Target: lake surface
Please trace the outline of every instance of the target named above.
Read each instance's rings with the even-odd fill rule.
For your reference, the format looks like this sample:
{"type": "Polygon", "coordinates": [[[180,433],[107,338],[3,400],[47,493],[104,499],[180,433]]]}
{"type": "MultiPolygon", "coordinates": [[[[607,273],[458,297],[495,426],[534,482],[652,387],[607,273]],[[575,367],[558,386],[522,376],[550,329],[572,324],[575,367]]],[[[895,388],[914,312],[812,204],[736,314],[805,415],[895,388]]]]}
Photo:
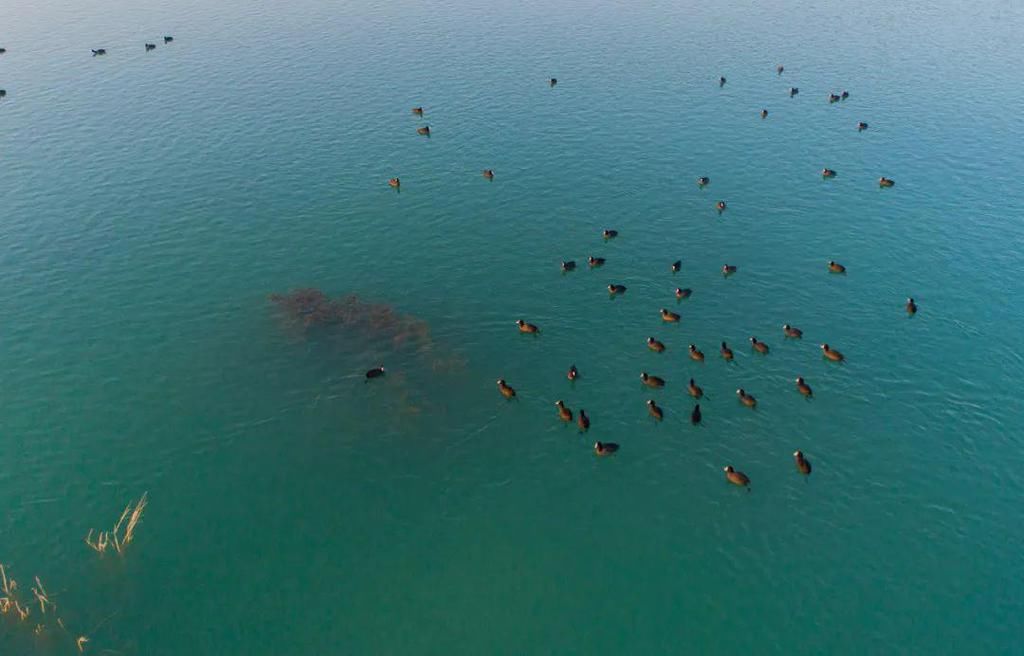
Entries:
{"type": "Polygon", "coordinates": [[[1024,609],[1022,462],[1024,123],[1018,104],[1024,66],[1024,7],[1018,2],[752,2],[550,3],[105,1],[14,3],[0,5],[0,207],[0,561],[20,583],[23,601],[38,574],[58,608],[20,622],[0,616],[0,654],[75,654],[74,637],[89,636],[86,653],[105,654],[989,654],[1018,652],[1024,609]],[[301,287],[394,308],[399,324],[309,326],[268,299],[301,287]],[[89,529],[112,527],[125,504],[148,490],[149,508],[124,556],[96,554],[82,542],[89,529]],[[587,436],[557,421],[556,399],[593,418],[587,436]],[[704,387],[702,426],[690,426],[689,377],[704,387]],[[751,476],[750,493],[725,483],[727,463],[751,476]],[[791,461],[799,448],[815,466],[805,481],[791,461]],[[621,444],[613,458],[594,457],[595,439],[621,444]],[[507,403],[494,388],[498,377],[516,387],[519,400],[507,403]],[[641,387],[641,370],[666,378],[663,391],[641,387]],[[821,341],[845,353],[843,365],[822,359],[821,341]],[[516,332],[518,317],[542,326],[538,338],[516,332]],[[738,386],[758,397],[756,411],[737,403],[738,386]],[[363,372],[383,362],[389,375],[366,384],[363,372]],[[661,425],[647,417],[648,397],[665,409],[661,425]],[[732,365],[717,357],[723,338],[737,352],[732,365]],[[783,322],[803,328],[803,340],[784,340],[783,322]],[[812,402],[796,393],[796,375],[814,387],[812,402]],[[767,357],[751,352],[751,334],[771,345],[767,357]],[[681,313],[680,324],[662,324],[659,307],[681,313]],[[702,365],[686,357],[691,342],[708,354],[702,365]],[[662,355],[644,347],[649,335],[668,344],[662,355]],[[610,301],[604,287],[614,281],[629,291],[610,301]],[[846,276],[828,274],[829,259],[847,265],[846,276]],[[587,269],[588,254],[607,258],[603,269],[587,269]],[[581,266],[563,276],[558,264],[571,258],[581,266]],[[564,373],[575,362],[582,375],[571,385],[564,373]],[[674,288],[694,289],[677,304],[674,288]],[[907,318],[908,295],[921,310],[907,318]]]}

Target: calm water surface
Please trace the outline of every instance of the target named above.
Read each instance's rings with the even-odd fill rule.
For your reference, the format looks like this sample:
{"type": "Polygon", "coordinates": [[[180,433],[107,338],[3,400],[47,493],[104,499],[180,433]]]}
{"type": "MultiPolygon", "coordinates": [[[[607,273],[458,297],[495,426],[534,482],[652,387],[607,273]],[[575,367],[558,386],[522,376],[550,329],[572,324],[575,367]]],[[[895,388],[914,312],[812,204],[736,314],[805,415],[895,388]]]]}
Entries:
{"type": "Polygon", "coordinates": [[[1016,653],[1023,625],[1021,379],[1024,126],[1018,107],[1024,61],[1024,7],[1018,2],[814,2],[496,3],[146,0],[13,2],[0,5],[0,164],[0,559],[27,590],[41,576],[69,633],[35,611],[26,625],[0,617],[0,654],[69,654],[74,636],[89,635],[89,654],[720,654],[1016,653]],[[388,333],[304,328],[286,319],[267,295],[304,286],[385,304],[430,326],[429,343],[393,344],[388,333]],[[124,504],[148,490],[151,505],[125,557],[99,557],[81,542],[90,528],[112,525],[124,504]],[[558,423],[552,403],[560,398],[593,418],[588,437],[558,423]],[[705,388],[703,426],[690,426],[689,376],[705,388]],[[726,485],[720,469],[731,463],[754,480],[750,494],[726,485]],[[560,274],[560,260],[607,257],[605,268],[560,274]],[[800,447],[815,465],[809,481],[796,474],[790,454],[800,447]],[[596,459],[589,449],[595,438],[622,444],[615,458],[596,459]],[[823,361],[816,345],[826,340],[848,356],[842,366],[823,361]],[[505,403],[493,387],[500,376],[519,390],[519,402],[505,403]],[[741,407],[733,392],[741,385],[760,400],[756,412],[741,407]],[[642,369],[668,379],[664,391],[641,388],[642,369]],[[392,373],[368,386],[361,373],[382,361],[392,373]],[[516,332],[520,316],[543,327],[537,340],[516,332]],[[816,390],[805,402],[792,384],[802,374],[816,390]],[[655,426],[643,405],[654,397],[666,418],[655,426]],[[737,351],[731,366],[716,357],[723,338],[737,351]],[[750,352],[749,335],[770,343],[767,358],[750,352]],[[785,322],[805,330],[802,342],[781,338],[785,322]],[[681,312],[680,325],[662,325],[658,308],[681,312]],[[685,357],[690,342],[709,355],[701,366],[685,357]],[[643,346],[649,334],[669,344],[660,356],[643,346]],[[612,281],[630,289],[612,302],[603,289],[612,281]],[[830,259],[847,264],[847,276],[827,274],[830,259]],[[922,310],[909,320],[902,305],[910,295],[922,310]],[[574,386],[563,375],[572,362],[583,372],[574,386]],[[851,98],[830,106],[826,94],[845,89],[851,98]],[[692,298],[676,304],[674,287],[692,287],[692,298]],[[727,280],[718,273],[726,261],[740,270],[727,280]]]}

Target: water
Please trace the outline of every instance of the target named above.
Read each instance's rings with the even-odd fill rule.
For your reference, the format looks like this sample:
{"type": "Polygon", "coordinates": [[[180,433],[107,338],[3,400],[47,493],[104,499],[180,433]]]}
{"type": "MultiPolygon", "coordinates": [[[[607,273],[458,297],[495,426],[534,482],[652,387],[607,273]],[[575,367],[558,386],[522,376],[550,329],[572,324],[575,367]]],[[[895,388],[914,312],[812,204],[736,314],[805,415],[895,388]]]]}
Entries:
{"type": "Polygon", "coordinates": [[[44,579],[69,634],[35,612],[26,625],[0,618],[0,654],[74,654],[73,636],[89,635],[87,652],[128,654],[777,653],[1013,653],[1020,634],[1022,560],[1020,355],[1024,125],[1016,108],[1024,14],[1021,4],[787,2],[782,8],[740,3],[546,3],[144,2],[14,3],[0,6],[0,162],[0,500],[0,559],[27,590],[34,574],[44,579]],[[302,287],[384,303],[430,324],[430,350],[335,330],[304,331],[284,319],[267,295],[302,287]],[[148,490],[151,504],[125,557],[99,557],[81,542],[90,528],[110,526],[125,503],[148,490]],[[558,423],[552,403],[560,398],[594,419],[588,437],[558,423]],[[705,387],[703,427],[689,426],[688,376],[705,387]],[[559,274],[560,260],[606,256],[606,268],[559,274]],[[751,475],[750,494],[724,483],[725,463],[751,475]],[[826,340],[848,356],[841,367],[822,360],[816,345],[826,340]],[[520,391],[518,403],[505,403],[493,385],[502,376],[520,391]],[[613,459],[591,455],[595,438],[623,445],[613,459]],[[741,385],[760,400],[756,412],[740,407],[732,392],[741,385]],[[655,397],[667,414],[661,426],[648,419],[643,401],[655,397]],[[668,379],[655,394],[638,384],[642,369],[668,379]],[[791,463],[800,447],[815,470],[804,482],[791,463]],[[802,374],[816,390],[813,402],[801,400],[791,380],[802,374]],[[361,372],[383,361],[390,376],[367,386],[361,372]],[[515,331],[520,316],[543,327],[537,340],[515,331]],[[731,367],[716,356],[722,338],[737,350],[731,367]],[[749,351],[750,334],[771,344],[767,358],[749,351]],[[663,305],[683,314],[681,325],[660,324],[663,305]],[[805,330],[802,342],[782,340],[784,322],[805,330]],[[691,341],[709,356],[702,366],[684,356],[691,341]],[[645,349],[648,334],[669,344],[661,356],[645,349]],[[626,297],[608,301],[608,282],[628,285],[626,297]],[[848,265],[846,277],[826,273],[830,258],[848,265]],[[922,310],[909,320],[901,307],[910,295],[922,310]],[[852,97],[830,106],[825,95],[845,88],[852,97]],[[693,287],[693,297],[676,305],[674,287],[693,287]],[[583,374],[574,387],[564,377],[573,362],[583,374]],[[729,280],[718,273],[726,261],[740,268],[729,280]]]}

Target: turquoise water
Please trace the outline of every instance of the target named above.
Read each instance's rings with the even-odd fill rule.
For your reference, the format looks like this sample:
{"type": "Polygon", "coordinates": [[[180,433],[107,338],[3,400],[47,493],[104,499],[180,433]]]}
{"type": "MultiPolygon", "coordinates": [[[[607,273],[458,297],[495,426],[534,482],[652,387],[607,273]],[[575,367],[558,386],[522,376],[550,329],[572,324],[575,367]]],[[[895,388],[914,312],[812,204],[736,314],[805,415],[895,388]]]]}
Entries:
{"type": "Polygon", "coordinates": [[[74,654],[73,637],[88,634],[87,654],[1013,653],[1021,632],[1021,377],[1024,124],[1016,107],[1024,56],[1021,4],[787,2],[782,8],[743,3],[414,3],[85,2],[0,5],[0,163],[0,500],[0,559],[26,590],[41,576],[68,631],[0,618],[0,654],[74,654]],[[394,345],[391,334],[291,323],[267,296],[304,286],[384,304],[430,325],[430,340],[394,345]],[[99,556],[81,542],[90,528],[111,526],[125,503],[147,491],[151,504],[125,557],[99,556]],[[559,425],[554,400],[591,414],[590,435],[559,425]],[[703,426],[690,426],[689,376],[704,387],[703,426]],[[728,486],[721,472],[730,463],[752,477],[751,493],[728,486]],[[827,340],[848,357],[842,366],[823,361],[816,345],[827,340]],[[505,403],[493,385],[502,376],[519,391],[519,402],[505,403]],[[791,463],[798,447],[815,465],[806,482],[791,463]],[[594,439],[622,444],[614,458],[593,457],[594,439]],[[642,369],[668,379],[664,391],[640,387],[642,369]],[[647,417],[644,400],[655,397],[667,415],[659,426],[647,417]],[[383,361],[389,377],[365,385],[362,372],[383,361]],[[518,317],[541,325],[538,339],[516,333],[518,317]],[[756,412],[736,402],[740,385],[759,398],[756,412]],[[816,390],[806,403],[792,384],[802,374],[816,390]],[[722,338],[737,351],[732,366],[716,357],[722,338]],[[682,313],[680,325],[661,325],[660,306],[682,313]],[[750,352],[750,334],[770,343],[767,358],[750,352]],[[691,341],[709,356],[702,366],[685,357],[691,341]],[[782,339],[784,322],[804,329],[801,342],[782,339]],[[643,345],[649,334],[669,344],[660,356],[643,345]],[[603,288],[612,281],[630,290],[611,302],[603,288]],[[608,258],[603,270],[582,266],[589,254],[608,258]],[[826,273],[831,258],[849,267],[845,277],[826,273]],[[922,308],[909,320],[902,307],[908,295],[922,308]],[[830,106],[826,94],[845,89],[851,98],[830,106]],[[572,258],[582,267],[562,276],[558,262],[572,258]],[[692,287],[692,298],[676,304],[674,287],[692,287]],[[564,376],[572,362],[582,371],[574,386],[564,376]],[[718,273],[726,261],[740,270],[727,280],[718,273]]]}

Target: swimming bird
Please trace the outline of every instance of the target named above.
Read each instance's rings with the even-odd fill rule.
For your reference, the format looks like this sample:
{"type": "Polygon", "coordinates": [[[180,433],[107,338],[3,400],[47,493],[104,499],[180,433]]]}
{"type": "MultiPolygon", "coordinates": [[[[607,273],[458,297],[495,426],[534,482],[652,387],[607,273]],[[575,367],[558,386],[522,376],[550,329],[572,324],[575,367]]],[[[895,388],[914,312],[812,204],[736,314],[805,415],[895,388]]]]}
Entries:
{"type": "Polygon", "coordinates": [[[576,269],[576,262],[572,260],[568,261],[563,261],[561,264],[561,271],[566,272],[572,271],[576,269]]]}
{"type": "Polygon", "coordinates": [[[843,90],[840,95],[841,100],[843,100],[847,99],[850,95],[848,91],[844,90],[843,90]]]}
{"type": "Polygon", "coordinates": [[[879,187],[891,187],[895,185],[894,181],[883,176],[879,180],[879,187]]]}
{"type": "Polygon", "coordinates": [[[732,350],[725,341],[721,341],[720,353],[723,358],[727,361],[731,361],[735,358],[732,350]]]}
{"type": "Polygon", "coordinates": [[[813,397],[813,392],[809,385],[805,381],[803,377],[798,377],[795,382],[797,388],[801,395],[808,397],[813,397]]]}
{"type": "Polygon", "coordinates": [[[536,325],[526,322],[520,319],[515,322],[521,333],[535,334],[539,333],[539,329],[536,325]]]}
{"type": "Polygon", "coordinates": [[[494,173],[492,169],[484,169],[482,173],[482,175],[485,179],[492,180],[494,179],[494,173]]]}
{"type": "Polygon", "coordinates": [[[550,78],[549,81],[549,86],[554,87],[558,82],[556,78],[550,78]]]}
{"type": "Polygon", "coordinates": [[[92,49],[91,51],[93,56],[106,55],[107,53],[106,49],[104,48],[101,48],[97,49],[92,49]]]}
{"type": "Polygon", "coordinates": [[[604,266],[605,262],[605,258],[600,257],[588,256],[588,264],[591,268],[604,266]]]}
{"type": "Polygon", "coordinates": [[[616,238],[619,234],[617,230],[609,229],[605,229],[603,232],[603,238],[606,240],[616,238]]]}
{"type": "Polygon", "coordinates": [[[665,322],[679,322],[681,318],[679,314],[670,311],[664,308],[660,310],[661,319],[665,322]]]}
{"type": "Polygon", "coordinates": [[[400,179],[396,177],[397,178],[392,178],[388,180],[389,187],[390,186],[394,188],[399,188],[400,186],[400,179]]]}
{"type": "Polygon", "coordinates": [[[420,135],[426,136],[430,136],[430,127],[428,126],[424,126],[417,129],[417,133],[420,135]]]}
{"type": "Polygon", "coordinates": [[[726,466],[724,469],[727,481],[735,485],[749,489],[750,480],[749,477],[742,472],[735,471],[732,466],[726,466]]]}
{"type": "Polygon", "coordinates": [[[679,272],[681,268],[681,260],[676,260],[670,267],[672,272],[675,273],[679,272]]]}
{"type": "Polygon", "coordinates": [[[736,393],[740,401],[746,406],[752,408],[756,407],[757,402],[755,398],[751,394],[746,393],[744,389],[739,388],[736,393]]]}
{"type": "Polygon", "coordinates": [[[619,450],[619,445],[616,443],[604,443],[599,441],[594,443],[594,451],[597,456],[607,456],[613,454],[619,450]]]}
{"type": "Polygon", "coordinates": [[[777,70],[777,74],[780,75],[782,74],[784,70],[784,66],[782,65],[778,65],[776,69],[777,70]]]}
{"type": "Polygon", "coordinates": [[[377,367],[369,370],[365,373],[365,378],[368,380],[384,376],[385,374],[385,370],[383,364],[377,367]]]}
{"type": "Polygon", "coordinates": [[[800,90],[796,87],[791,87],[789,90],[789,95],[791,98],[798,94],[800,90]]]}
{"type": "Polygon", "coordinates": [[[753,349],[760,353],[765,355],[769,353],[769,348],[767,344],[763,342],[758,340],[755,336],[751,336],[749,340],[751,344],[753,349]]]}
{"type": "Polygon", "coordinates": [[[917,304],[913,298],[908,298],[906,304],[906,310],[909,315],[913,315],[917,313],[917,304]]]}
{"type": "Polygon", "coordinates": [[[418,106],[411,109],[412,113],[417,116],[423,116],[424,112],[424,108],[422,106],[418,106]]]}
{"type": "Polygon", "coordinates": [[[812,470],[811,464],[805,457],[801,450],[796,450],[793,455],[796,467],[800,473],[806,476],[810,474],[812,470]]]}
{"type": "Polygon", "coordinates": [[[726,83],[726,79],[724,76],[720,76],[719,81],[720,87],[725,85],[724,84],[726,83]]]}
{"type": "Polygon", "coordinates": [[[840,96],[837,95],[833,93],[830,93],[828,98],[829,100],[829,104],[834,103],[840,100],[840,96]]]}
{"type": "Polygon", "coordinates": [[[661,378],[657,376],[651,375],[643,371],[640,375],[642,382],[647,386],[653,388],[663,388],[666,382],[661,378]]]}
{"type": "Polygon", "coordinates": [[[846,268],[845,266],[834,261],[828,261],[828,268],[831,273],[841,274],[846,272],[846,268]]]}
{"type": "Polygon", "coordinates": [[[679,300],[685,299],[690,297],[692,293],[692,289],[688,288],[675,288],[675,297],[679,300]]]}
{"type": "Polygon", "coordinates": [[[573,414],[571,410],[564,405],[563,401],[559,400],[555,402],[559,417],[563,422],[571,422],[573,418],[573,414]]]}
{"type": "Polygon", "coordinates": [[[821,174],[823,178],[832,178],[836,177],[836,171],[828,168],[823,168],[821,174]]]}
{"type": "Polygon", "coordinates": [[[865,122],[858,122],[857,127],[858,131],[862,131],[868,129],[869,125],[865,122]]]}
{"type": "Polygon", "coordinates": [[[697,425],[701,423],[702,419],[702,412],[701,414],[700,404],[696,404],[691,414],[691,422],[693,425],[697,425]]]}
{"type": "Polygon", "coordinates": [[[164,35],[163,40],[165,44],[172,42],[175,38],[172,36],[165,36],[164,35]]]}
{"type": "Polygon", "coordinates": [[[695,361],[700,362],[704,362],[705,358],[704,354],[694,344],[690,344],[688,348],[690,358],[695,361]]]}
{"type": "Polygon", "coordinates": [[[145,42],[144,47],[146,52],[153,50],[156,48],[156,44],[146,43],[145,42]]]}
{"type": "Polygon", "coordinates": [[[610,295],[615,296],[624,294],[627,290],[626,286],[619,284],[609,284],[607,288],[610,295]]]}
{"type": "Polygon", "coordinates": [[[504,379],[498,379],[496,383],[500,393],[507,399],[513,399],[516,395],[515,389],[508,385],[504,379]]]}
{"type": "Polygon", "coordinates": [[[567,373],[567,379],[570,381],[575,381],[578,376],[578,370],[574,363],[570,367],[567,373]]]}
{"type": "Polygon", "coordinates": [[[710,178],[706,176],[702,176],[697,179],[697,183],[699,187],[703,187],[709,184],[710,182],[710,178]]]}
{"type": "Polygon", "coordinates": [[[7,93],[5,89],[0,89],[0,98],[2,98],[6,97],[7,93]]]}
{"type": "Polygon", "coordinates": [[[694,379],[690,377],[688,385],[688,394],[692,397],[696,399],[700,399],[703,395],[703,391],[701,387],[695,383],[694,379]]]}
{"type": "Polygon", "coordinates": [[[664,351],[666,347],[662,342],[656,340],[652,337],[647,337],[647,345],[650,350],[660,353],[664,351]]]}
{"type": "Polygon", "coordinates": [[[763,119],[767,118],[768,112],[766,109],[762,109],[760,112],[760,117],[763,119]]]}
{"type": "Polygon", "coordinates": [[[721,200],[717,202],[716,207],[719,213],[721,213],[725,211],[727,207],[727,203],[723,200],[721,200]]]}
{"type": "Polygon", "coordinates": [[[648,400],[647,403],[649,414],[657,421],[661,421],[663,418],[663,412],[661,408],[657,406],[654,400],[648,400]]]}
{"type": "Polygon", "coordinates": [[[786,338],[801,339],[803,334],[801,330],[792,326],[788,324],[784,324],[782,327],[786,338]]]}
{"type": "Polygon", "coordinates": [[[839,362],[845,360],[844,355],[840,352],[831,348],[827,343],[821,345],[821,348],[825,357],[832,361],[839,362]]]}
{"type": "Polygon", "coordinates": [[[590,420],[584,409],[580,409],[577,419],[577,423],[579,430],[579,432],[583,433],[588,431],[590,426],[590,420]]]}
{"type": "Polygon", "coordinates": [[[724,276],[728,276],[733,274],[737,272],[737,266],[733,265],[725,264],[722,268],[722,272],[724,276]]]}
{"type": "Polygon", "coordinates": [[[0,47],[0,54],[2,54],[6,53],[6,48],[0,47]]]}

